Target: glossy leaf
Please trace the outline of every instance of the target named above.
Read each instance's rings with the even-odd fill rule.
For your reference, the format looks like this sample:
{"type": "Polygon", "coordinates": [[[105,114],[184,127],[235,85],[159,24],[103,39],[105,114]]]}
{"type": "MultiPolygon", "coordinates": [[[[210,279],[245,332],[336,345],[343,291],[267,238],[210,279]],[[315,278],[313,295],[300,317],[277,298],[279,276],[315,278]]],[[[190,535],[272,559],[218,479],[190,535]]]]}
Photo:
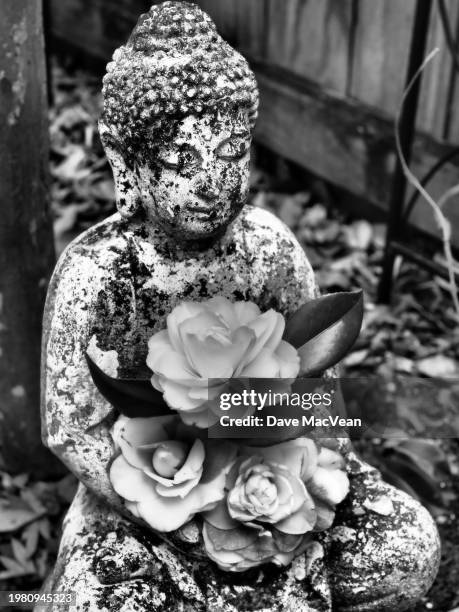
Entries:
{"type": "Polygon", "coordinates": [[[339,362],[348,352],[357,339],[360,331],[363,315],[363,295],[361,291],[330,294],[306,303],[290,318],[286,325],[284,339],[297,348],[301,361],[300,376],[312,377],[321,375],[328,368],[339,362]]]}
{"type": "Polygon", "coordinates": [[[131,418],[162,416],[172,413],[164,400],[162,393],[156,390],[152,385],[150,379],[120,379],[111,377],[101,370],[86,353],[86,358],[92,378],[99,392],[122,414],[131,418]]]}
{"type": "Polygon", "coordinates": [[[434,479],[420,467],[407,458],[400,455],[394,455],[384,459],[384,463],[381,471],[387,481],[404,490],[426,504],[441,504],[441,491],[438,482],[434,479]]]}
{"type": "Polygon", "coordinates": [[[441,513],[448,505],[447,492],[440,483],[448,481],[447,458],[440,445],[427,440],[393,440],[385,441],[383,453],[377,453],[374,459],[383,476],[386,481],[411,495],[422,503],[434,514],[441,513]]]}

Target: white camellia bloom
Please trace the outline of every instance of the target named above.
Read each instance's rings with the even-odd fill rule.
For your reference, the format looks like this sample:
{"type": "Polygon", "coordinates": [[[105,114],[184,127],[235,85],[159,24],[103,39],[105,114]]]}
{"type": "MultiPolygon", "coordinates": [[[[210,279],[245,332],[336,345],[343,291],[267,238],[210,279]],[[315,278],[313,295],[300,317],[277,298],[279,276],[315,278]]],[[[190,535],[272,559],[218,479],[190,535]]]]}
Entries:
{"type": "Polygon", "coordinates": [[[209,424],[206,402],[217,396],[222,390],[226,380],[239,377],[268,378],[294,378],[298,375],[300,363],[296,348],[282,340],[285,327],[285,317],[271,309],[263,314],[255,303],[241,301],[234,303],[224,297],[215,297],[201,303],[183,302],[173,310],[167,318],[167,329],[157,333],[150,339],[147,364],[154,373],[152,379],[153,386],[164,394],[164,399],[170,407],[178,412],[186,424],[206,428],[209,424]],[[209,379],[216,381],[210,384],[209,379]]]}
{"type": "Polygon", "coordinates": [[[178,435],[177,417],[129,418],[121,417],[114,426],[112,434],[117,447],[121,452],[115,459],[110,468],[110,480],[115,491],[125,499],[126,507],[136,516],[142,519],[157,531],[169,532],[179,528],[199,512],[213,508],[225,495],[225,486],[226,476],[234,460],[235,450],[229,443],[196,440],[190,440],[186,437],[178,435]]]}
{"type": "Polygon", "coordinates": [[[302,548],[308,541],[308,535],[313,531],[321,531],[331,527],[335,514],[335,506],[345,498],[349,490],[349,480],[345,470],[343,457],[337,452],[324,448],[319,449],[313,439],[299,438],[273,446],[241,449],[242,457],[237,468],[232,470],[227,479],[228,496],[209,511],[204,513],[203,537],[207,553],[221,568],[230,571],[242,571],[268,561],[281,565],[286,565],[301,552],[302,548]]]}

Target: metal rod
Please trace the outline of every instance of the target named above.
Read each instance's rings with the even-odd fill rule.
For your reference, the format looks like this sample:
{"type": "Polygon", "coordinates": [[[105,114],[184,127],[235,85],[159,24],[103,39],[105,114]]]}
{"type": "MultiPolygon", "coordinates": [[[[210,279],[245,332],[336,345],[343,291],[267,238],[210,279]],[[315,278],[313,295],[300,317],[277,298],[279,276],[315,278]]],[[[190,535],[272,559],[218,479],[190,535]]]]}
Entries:
{"type": "MultiPolygon", "coordinates": [[[[394,257],[398,254],[402,255],[406,259],[416,264],[432,273],[449,281],[449,274],[447,268],[439,263],[433,261],[425,256],[401,243],[395,241],[391,243],[391,247],[394,257]]],[[[454,272],[457,281],[459,281],[459,272],[454,272]]]]}
{"type": "MultiPolygon", "coordinates": [[[[407,182],[401,162],[397,159],[392,183],[389,207],[389,214],[383,270],[378,292],[378,301],[385,303],[389,303],[391,295],[394,258],[394,254],[391,243],[402,234],[402,218],[407,182]]],[[[432,0],[417,0],[416,9],[405,87],[409,85],[423,62],[429,28],[432,0]]],[[[422,74],[416,81],[406,99],[401,112],[400,123],[400,141],[403,154],[408,164],[410,164],[415,130],[415,124],[418,106],[420,87],[422,78],[422,74]]]]}

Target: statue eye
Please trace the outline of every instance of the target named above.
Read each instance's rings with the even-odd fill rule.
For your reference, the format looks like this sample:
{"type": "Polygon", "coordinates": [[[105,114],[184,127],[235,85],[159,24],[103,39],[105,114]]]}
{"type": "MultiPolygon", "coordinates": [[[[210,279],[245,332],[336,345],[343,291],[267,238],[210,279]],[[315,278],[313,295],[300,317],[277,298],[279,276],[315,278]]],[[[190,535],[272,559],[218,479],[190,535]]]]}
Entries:
{"type": "Polygon", "coordinates": [[[180,150],[168,150],[160,153],[159,158],[161,162],[166,168],[175,169],[179,168],[180,162],[180,150]]]}
{"type": "Polygon", "coordinates": [[[193,147],[182,145],[181,147],[164,151],[159,155],[159,159],[165,168],[180,171],[191,167],[195,165],[199,162],[199,155],[193,147]]]}
{"type": "Polygon", "coordinates": [[[217,156],[221,159],[228,161],[238,160],[242,158],[249,151],[250,145],[250,139],[246,137],[242,136],[235,136],[225,141],[218,147],[217,152],[217,156]]]}

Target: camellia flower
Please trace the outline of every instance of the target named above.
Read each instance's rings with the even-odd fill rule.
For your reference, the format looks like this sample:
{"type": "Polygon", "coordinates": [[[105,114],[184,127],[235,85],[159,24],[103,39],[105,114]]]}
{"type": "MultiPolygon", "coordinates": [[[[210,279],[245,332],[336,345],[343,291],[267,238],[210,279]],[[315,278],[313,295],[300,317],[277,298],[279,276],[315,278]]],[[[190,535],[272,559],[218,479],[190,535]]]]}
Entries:
{"type": "Polygon", "coordinates": [[[228,495],[227,503],[229,514],[233,519],[243,523],[257,522],[272,524],[281,532],[297,535],[310,531],[314,526],[316,515],[313,502],[303,482],[298,475],[291,472],[288,467],[270,461],[259,455],[255,455],[245,461],[240,465],[237,480],[228,495]]]}
{"type": "Polygon", "coordinates": [[[299,371],[299,357],[295,348],[282,339],[285,326],[284,316],[271,309],[263,314],[255,303],[241,301],[234,303],[223,297],[215,297],[201,303],[183,302],[172,311],[167,319],[167,329],[157,333],[150,339],[147,363],[153,372],[152,383],[155,388],[163,392],[166,403],[173,409],[179,412],[182,419],[186,424],[207,427],[209,423],[206,401],[213,399],[222,391],[225,381],[234,377],[275,378],[295,378],[299,371]]]}
{"type": "Polygon", "coordinates": [[[213,509],[205,514],[203,536],[208,555],[221,567],[226,570],[239,571],[270,561],[285,566],[300,552],[307,539],[306,535],[313,531],[320,531],[331,526],[335,512],[335,505],[344,499],[349,489],[349,481],[344,469],[344,460],[340,454],[327,448],[318,449],[311,439],[301,438],[270,447],[245,449],[246,459],[238,462],[228,476],[228,496],[213,509]]]}
{"type": "Polygon", "coordinates": [[[126,502],[126,507],[136,516],[147,522],[152,528],[162,532],[168,532],[179,528],[199,512],[213,508],[224,497],[226,476],[234,460],[235,452],[232,445],[224,442],[202,441],[198,439],[190,440],[185,436],[177,435],[177,417],[132,418],[120,417],[113,428],[113,438],[121,453],[113,462],[110,469],[110,479],[114,489],[126,502]],[[170,431],[176,430],[176,435],[172,437],[170,431]]]}

